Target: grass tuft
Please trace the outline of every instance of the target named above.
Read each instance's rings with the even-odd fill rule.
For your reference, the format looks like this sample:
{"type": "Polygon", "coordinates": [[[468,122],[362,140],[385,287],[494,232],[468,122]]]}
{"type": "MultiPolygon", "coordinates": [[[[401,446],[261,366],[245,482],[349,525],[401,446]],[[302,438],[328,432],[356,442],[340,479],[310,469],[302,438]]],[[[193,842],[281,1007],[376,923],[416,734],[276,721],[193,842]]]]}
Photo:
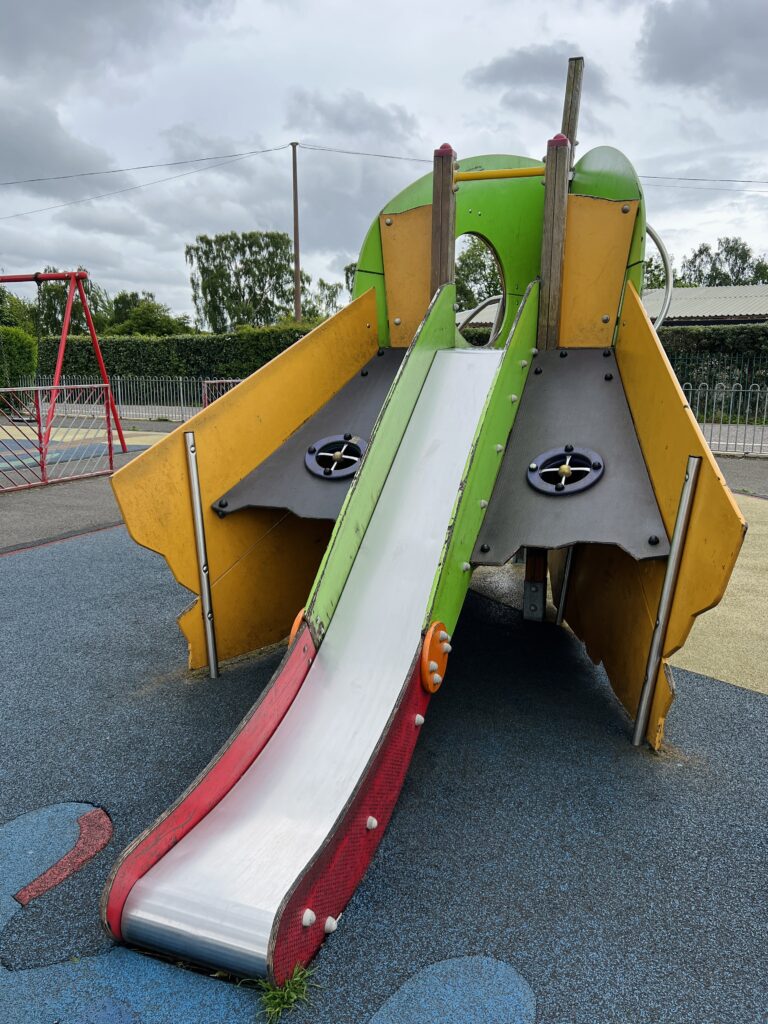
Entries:
{"type": "Polygon", "coordinates": [[[309,1001],[309,988],[318,987],[312,980],[313,970],[297,964],[291,976],[280,986],[265,980],[259,981],[262,1003],[268,1024],[276,1024],[280,1019],[283,1013],[295,1009],[298,1004],[309,1001]]]}

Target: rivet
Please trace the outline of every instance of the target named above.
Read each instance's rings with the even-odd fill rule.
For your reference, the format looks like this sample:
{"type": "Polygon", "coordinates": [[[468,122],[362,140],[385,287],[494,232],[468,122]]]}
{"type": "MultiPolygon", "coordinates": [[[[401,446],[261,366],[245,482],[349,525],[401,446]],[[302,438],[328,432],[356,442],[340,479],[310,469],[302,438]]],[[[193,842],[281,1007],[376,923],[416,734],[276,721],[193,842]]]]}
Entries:
{"type": "Polygon", "coordinates": [[[487,500],[483,499],[480,499],[479,504],[481,509],[483,509],[487,508],[488,504],[487,500]]]}
{"type": "Polygon", "coordinates": [[[378,826],[378,822],[376,818],[372,816],[369,816],[366,823],[366,829],[370,831],[375,830],[378,826]]]}
{"type": "Polygon", "coordinates": [[[480,549],[482,553],[487,553],[490,551],[490,547],[487,543],[483,543],[480,549]]]}
{"type": "Polygon", "coordinates": [[[624,214],[629,213],[630,209],[629,205],[625,204],[621,207],[621,212],[624,214]]]}
{"type": "Polygon", "coordinates": [[[425,720],[423,715],[417,714],[414,719],[414,723],[417,727],[423,725],[425,720]]]}
{"type": "Polygon", "coordinates": [[[607,324],[608,324],[610,320],[610,316],[606,314],[602,316],[602,323],[607,324]]]}
{"type": "Polygon", "coordinates": [[[602,468],[602,464],[598,461],[594,461],[592,464],[592,468],[595,470],[598,470],[602,468]]]}
{"type": "Polygon", "coordinates": [[[330,934],[334,932],[337,928],[337,919],[331,916],[326,918],[324,926],[324,930],[326,934],[330,934]]]}
{"type": "Polygon", "coordinates": [[[526,360],[520,360],[520,365],[523,369],[524,368],[528,366],[528,361],[526,360]]]}
{"type": "Polygon", "coordinates": [[[567,444],[564,446],[564,450],[566,453],[570,453],[574,450],[572,444],[567,444]]]}
{"type": "Polygon", "coordinates": [[[529,469],[532,473],[533,472],[537,471],[538,468],[537,463],[533,462],[529,465],[529,469]]]}
{"type": "Polygon", "coordinates": [[[447,655],[451,653],[452,649],[451,644],[446,642],[441,645],[442,652],[447,655]]]}
{"type": "Polygon", "coordinates": [[[567,350],[563,349],[561,349],[559,354],[561,359],[567,358],[568,354],[567,350]]]}
{"type": "Polygon", "coordinates": [[[332,471],[330,467],[323,469],[324,476],[330,476],[332,475],[332,471]]]}
{"type": "Polygon", "coordinates": [[[612,354],[610,349],[605,349],[603,352],[603,357],[606,358],[610,358],[611,354],[612,354]]]}
{"type": "Polygon", "coordinates": [[[535,358],[539,353],[539,349],[535,347],[531,349],[531,355],[535,358]]]}
{"type": "Polygon", "coordinates": [[[309,927],[315,923],[316,919],[316,914],[310,908],[306,908],[303,914],[302,919],[302,925],[305,927],[309,927]]]}
{"type": "Polygon", "coordinates": [[[454,312],[458,312],[459,308],[459,304],[458,303],[454,303],[452,308],[454,312]]]}
{"type": "Polygon", "coordinates": [[[361,376],[365,378],[368,374],[368,370],[367,369],[363,369],[361,372],[361,376]]]}
{"type": "Polygon", "coordinates": [[[399,317],[395,317],[394,319],[394,323],[397,327],[398,326],[401,324],[401,318],[399,317]]]}
{"type": "Polygon", "coordinates": [[[386,227],[387,226],[391,226],[392,224],[392,219],[391,217],[387,217],[385,220],[386,227]]]}
{"type": "Polygon", "coordinates": [[[562,482],[558,482],[555,486],[555,490],[559,492],[562,492],[565,488],[565,484],[562,482]]]}
{"type": "Polygon", "coordinates": [[[604,375],[605,382],[606,381],[611,381],[613,378],[613,374],[609,372],[604,375]]]}
{"type": "Polygon", "coordinates": [[[345,433],[343,436],[345,441],[350,441],[352,437],[351,433],[345,433]]]}
{"type": "Polygon", "coordinates": [[[228,507],[228,501],[225,499],[221,499],[219,502],[219,507],[224,508],[228,507]]]}
{"type": "Polygon", "coordinates": [[[383,348],[379,348],[379,349],[376,356],[381,357],[385,354],[385,350],[383,348]]]}
{"type": "Polygon", "coordinates": [[[542,367],[541,366],[537,366],[534,371],[535,375],[541,375],[542,371],[542,367]]]}
{"type": "Polygon", "coordinates": [[[213,613],[208,611],[207,616],[208,621],[213,621],[213,613]]]}
{"type": "Polygon", "coordinates": [[[470,571],[471,567],[469,562],[465,562],[463,563],[462,564],[462,572],[466,572],[470,571]]]}
{"type": "Polygon", "coordinates": [[[437,662],[433,661],[429,661],[428,669],[430,673],[434,672],[438,670],[438,666],[437,662]]]}
{"type": "Polygon", "coordinates": [[[514,404],[518,401],[518,395],[514,394],[510,394],[509,397],[509,401],[514,404]]]}
{"type": "Polygon", "coordinates": [[[314,445],[310,445],[308,449],[308,453],[311,454],[315,454],[316,452],[316,448],[314,445]]]}
{"type": "Polygon", "coordinates": [[[366,328],[369,329],[371,328],[371,323],[369,322],[367,323],[366,324],[366,328]]]}
{"type": "Polygon", "coordinates": [[[657,546],[659,543],[659,537],[656,535],[651,535],[648,539],[649,545],[653,546],[657,546]]]}
{"type": "Polygon", "coordinates": [[[451,636],[445,631],[440,631],[438,638],[440,642],[449,641],[451,636]]]}
{"type": "Polygon", "coordinates": [[[438,673],[433,673],[431,677],[432,684],[436,686],[440,686],[444,678],[438,673]]]}
{"type": "Polygon", "coordinates": [[[504,450],[504,446],[498,443],[495,447],[496,452],[501,454],[504,450]]]}

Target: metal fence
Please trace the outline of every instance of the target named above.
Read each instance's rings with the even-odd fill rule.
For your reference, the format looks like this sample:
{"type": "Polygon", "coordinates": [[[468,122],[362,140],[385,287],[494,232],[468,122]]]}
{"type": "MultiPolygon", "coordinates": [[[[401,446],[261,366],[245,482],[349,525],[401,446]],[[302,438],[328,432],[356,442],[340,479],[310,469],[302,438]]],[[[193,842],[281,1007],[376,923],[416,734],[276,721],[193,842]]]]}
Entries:
{"type": "Polygon", "coordinates": [[[714,453],[768,454],[768,386],[755,383],[745,387],[740,384],[730,385],[720,382],[711,387],[707,382],[696,385],[685,382],[682,387],[694,415],[700,425],[710,447],[714,453]]]}
{"type": "MultiPolygon", "coordinates": [[[[713,451],[768,455],[768,356],[740,356],[731,354],[703,353],[673,359],[673,365],[692,409],[713,451]]],[[[239,377],[223,379],[161,376],[131,377],[113,376],[110,381],[121,420],[153,420],[183,422],[240,383],[239,377]]],[[[64,387],[93,387],[102,385],[99,377],[71,376],[61,377],[64,387]]],[[[28,384],[51,388],[52,378],[42,377],[28,384]]]]}
{"type": "Polygon", "coordinates": [[[20,490],[66,479],[74,479],[110,473],[114,469],[113,429],[106,386],[100,382],[96,384],[25,387],[0,389],[0,491],[20,490]]]}
{"type": "MultiPolygon", "coordinates": [[[[224,379],[196,378],[180,376],[114,376],[110,378],[112,389],[120,420],[143,420],[183,422],[239,383],[239,379],[224,379]]],[[[101,377],[81,375],[63,375],[61,379],[62,386],[91,386],[101,383],[101,377]]],[[[52,376],[41,376],[33,380],[23,380],[24,385],[51,387],[53,382],[52,376]]]]}

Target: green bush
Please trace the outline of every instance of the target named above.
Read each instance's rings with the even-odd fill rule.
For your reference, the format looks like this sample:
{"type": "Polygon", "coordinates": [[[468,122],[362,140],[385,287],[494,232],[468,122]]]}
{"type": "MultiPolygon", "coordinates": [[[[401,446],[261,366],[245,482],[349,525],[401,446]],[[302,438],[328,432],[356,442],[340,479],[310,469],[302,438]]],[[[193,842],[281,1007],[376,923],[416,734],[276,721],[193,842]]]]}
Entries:
{"type": "Polygon", "coordinates": [[[36,373],[38,356],[36,339],[18,327],[0,326],[0,386],[10,387],[17,386],[21,377],[32,376],[36,373]]]}
{"type": "Polygon", "coordinates": [[[768,353],[768,322],[750,324],[732,324],[697,326],[662,326],[659,332],[660,340],[670,357],[681,354],[706,353],[732,354],[742,356],[763,354],[768,353]]]}
{"type": "MultiPolygon", "coordinates": [[[[112,376],[186,376],[208,378],[242,378],[255,371],[309,332],[314,324],[291,324],[259,328],[241,328],[235,333],[215,335],[135,336],[130,337],[102,336],[100,343],[107,369],[112,376]]],[[[64,374],[95,374],[99,371],[89,337],[72,336],[68,339],[63,366],[64,374]]],[[[58,338],[45,337],[40,345],[39,374],[52,374],[55,366],[58,338]]]]}

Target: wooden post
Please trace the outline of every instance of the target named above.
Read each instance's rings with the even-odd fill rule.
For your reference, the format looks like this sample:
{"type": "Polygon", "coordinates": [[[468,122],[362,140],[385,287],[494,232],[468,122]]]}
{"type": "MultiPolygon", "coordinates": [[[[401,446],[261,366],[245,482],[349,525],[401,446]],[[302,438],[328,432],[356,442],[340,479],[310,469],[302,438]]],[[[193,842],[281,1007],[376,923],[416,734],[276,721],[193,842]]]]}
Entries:
{"type": "Polygon", "coordinates": [[[540,280],[539,316],[537,338],[537,347],[541,350],[553,349],[558,346],[567,206],[571,161],[571,146],[567,137],[560,133],[548,142],[547,147],[540,280]]]}
{"type": "Polygon", "coordinates": [[[301,298],[301,281],[299,235],[298,189],[297,176],[297,142],[292,142],[292,179],[293,201],[293,232],[294,254],[294,317],[297,322],[301,320],[302,313],[301,298]]]}
{"type": "Polygon", "coordinates": [[[432,297],[441,285],[453,282],[455,278],[455,232],[456,210],[453,176],[456,153],[449,144],[445,143],[438,149],[434,151],[431,266],[430,289],[432,297]]]}
{"type": "Polygon", "coordinates": [[[577,144],[577,134],[584,65],[584,57],[569,58],[564,103],[561,133],[568,139],[571,145],[571,158],[572,164],[575,156],[575,148],[577,144]]]}

